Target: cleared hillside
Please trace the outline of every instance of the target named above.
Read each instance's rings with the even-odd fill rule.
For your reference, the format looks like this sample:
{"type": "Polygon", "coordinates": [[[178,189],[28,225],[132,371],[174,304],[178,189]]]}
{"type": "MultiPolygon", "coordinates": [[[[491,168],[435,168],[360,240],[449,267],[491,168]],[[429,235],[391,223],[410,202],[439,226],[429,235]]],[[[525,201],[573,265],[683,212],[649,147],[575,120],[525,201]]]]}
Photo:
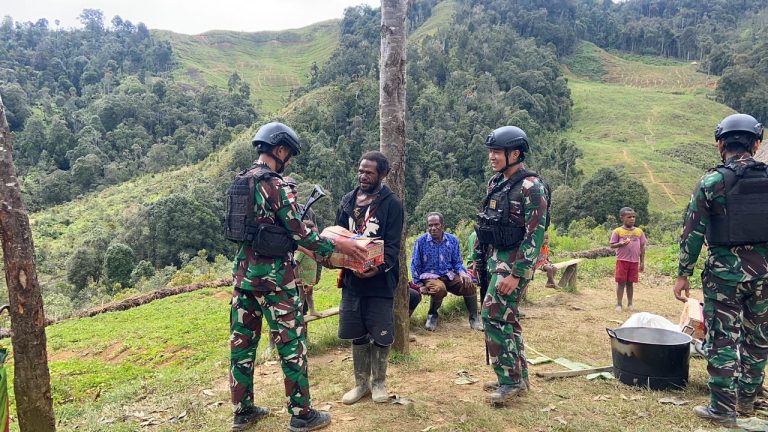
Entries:
{"type": "Polygon", "coordinates": [[[271,113],[284,106],[291,89],[307,83],[312,63],[320,65],[326,61],[338,44],[339,33],[338,20],[329,20],[299,29],[274,32],[249,33],[228,31],[213,31],[193,36],[164,31],[152,32],[159,40],[169,40],[182,66],[175,72],[176,80],[198,86],[209,84],[226,89],[229,76],[236,71],[251,87],[251,99],[261,99],[263,111],[271,113]]]}
{"type": "Polygon", "coordinates": [[[574,101],[573,124],[564,134],[584,151],[584,157],[578,162],[587,175],[602,167],[624,167],[626,171],[644,183],[650,192],[650,205],[653,210],[675,212],[680,210],[689,197],[693,186],[704,170],[718,162],[711,131],[723,117],[733,112],[730,108],[710,100],[707,96],[714,83],[713,78],[696,72],[696,65],[652,58],[634,57],[621,58],[585,43],[567,63],[570,72],[569,83],[574,101]]]}

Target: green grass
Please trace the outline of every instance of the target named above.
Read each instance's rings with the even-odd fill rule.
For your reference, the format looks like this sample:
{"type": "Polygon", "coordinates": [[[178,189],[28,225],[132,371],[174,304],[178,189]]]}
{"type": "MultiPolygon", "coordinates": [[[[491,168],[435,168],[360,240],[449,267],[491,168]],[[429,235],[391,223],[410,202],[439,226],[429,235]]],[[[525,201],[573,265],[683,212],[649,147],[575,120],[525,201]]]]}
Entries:
{"type": "Polygon", "coordinates": [[[594,44],[586,42],[581,42],[573,54],[564,59],[564,63],[570,72],[579,77],[595,81],[601,81],[606,72],[602,61],[599,54],[599,50],[594,44]]]}
{"type": "Polygon", "coordinates": [[[427,36],[435,36],[439,30],[447,25],[450,25],[456,10],[456,0],[445,0],[435,6],[429,19],[416,29],[408,38],[408,43],[417,43],[427,36]]]}
{"type": "Polygon", "coordinates": [[[634,86],[629,83],[654,82],[656,76],[676,76],[677,70],[688,66],[651,66],[613,58],[623,69],[607,73],[610,78],[622,76],[627,79],[621,83],[589,81],[571,76],[568,82],[574,102],[572,127],[564,133],[565,138],[573,140],[585,154],[578,164],[588,176],[601,167],[624,167],[626,172],[644,183],[650,194],[650,209],[660,211],[678,211],[687,200],[695,182],[703,172],[702,167],[715,153],[711,132],[717,123],[732,110],[707,98],[695,89],[671,86],[662,83],[657,87],[634,86]],[[649,75],[643,75],[644,69],[649,75]]]}
{"type": "Polygon", "coordinates": [[[263,110],[271,114],[285,106],[290,90],[308,82],[310,67],[315,62],[321,67],[338,45],[339,33],[338,20],[329,20],[296,30],[250,33],[227,31],[214,31],[192,36],[163,31],[152,31],[158,39],[170,41],[182,67],[173,72],[178,81],[196,86],[211,85],[226,89],[229,76],[236,71],[251,87],[251,97],[252,101],[261,100],[263,110]]]}

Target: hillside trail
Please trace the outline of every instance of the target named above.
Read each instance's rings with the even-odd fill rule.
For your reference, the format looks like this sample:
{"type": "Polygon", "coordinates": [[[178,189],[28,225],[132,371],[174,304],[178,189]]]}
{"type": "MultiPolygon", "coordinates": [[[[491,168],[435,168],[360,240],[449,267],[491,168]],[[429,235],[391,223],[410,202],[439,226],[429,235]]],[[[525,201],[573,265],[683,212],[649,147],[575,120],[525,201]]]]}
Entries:
{"type": "MultiPolygon", "coordinates": [[[[648,163],[644,160],[640,160],[649,178],[651,183],[661,188],[671,201],[676,205],[678,204],[678,200],[674,197],[672,192],[665,183],[661,182],[656,179],[655,173],[648,163]]],[[[654,133],[647,124],[649,134],[643,136],[646,143],[651,146],[655,142],[654,133]]],[[[630,164],[634,162],[632,158],[630,158],[626,149],[622,149],[622,153],[625,160],[630,164]]],[[[647,120],[650,121],[650,116],[647,120]]]]}
{"type": "MultiPolygon", "coordinates": [[[[486,404],[483,383],[496,377],[485,362],[483,333],[469,330],[464,310],[451,312],[452,320],[441,319],[436,332],[427,332],[420,326],[412,325],[412,333],[417,337],[408,356],[391,355],[387,383],[390,394],[413,402],[407,406],[393,403],[374,404],[368,396],[355,405],[344,406],[339,399],[353,384],[351,353],[348,347],[338,347],[308,358],[313,406],[332,412],[334,422],[325,430],[343,432],[376,431],[550,431],[555,430],[586,431],[621,430],[631,424],[635,431],[694,430],[709,425],[693,418],[690,405],[707,401],[705,362],[691,359],[691,382],[686,390],[653,392],[623,385],[614,380],[589,381],[582,377],[547,381],[535,376],[535,372],[563,370],[562,366],[552,363],[530,367],[531,390],[505,409],[493,409],[486,404]],[[686,401],[683,406],[663,405],[657,399],[673,395],[686,401]],[[453,382],[461,373],[477,380],[474,384],[461,385],[453,382]]],[[[529,358],[538,356],[530,348],[551,358],[562,357],[597,367],[611,364],[610,343],[604,329],[617,327],[631,315],[630,311],[615,312],[614,282],[608,276],[592,280],[576,294],[542,287],[543,281],[536,281],[529,293],[534,302],[524,306],[523,333],[529,349],[529,358]]],[[[147,412],[160,406],[169,411],[190,413],[182,422],[142,430],[182,431],[227,431],[231,416],[225,363],[212,381],[202,380],[200,387],[181,389],[174,399],[158,398],[151,395],[119,408],[123,413],[147,412]]],[[[257,366],[255,373],[256,402],[271,408],[273,414],[251,430],[258,431],[284,430],[289,418],[284,408],[283,379],[278,362],[272,361],[257,366]]],[[[643,274],[635,289],[635,310],[657,313],[676,323],[683,305],[672,298],[669,278],[643,274]]]]}

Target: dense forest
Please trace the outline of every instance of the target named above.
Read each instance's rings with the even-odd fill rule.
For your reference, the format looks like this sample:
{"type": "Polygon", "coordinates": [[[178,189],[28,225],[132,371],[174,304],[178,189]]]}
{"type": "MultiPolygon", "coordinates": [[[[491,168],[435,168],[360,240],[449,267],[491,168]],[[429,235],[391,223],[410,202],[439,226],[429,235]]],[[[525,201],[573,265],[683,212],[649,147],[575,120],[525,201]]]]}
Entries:
{"type": "Polygon", "coordinates": [[[702,72],[721,76],[717,91],[719,101],[741,112],[749,112],[764,123],[768,123],[768,101],[763,95],[768,94],[768,0],[744,0],[738,1],[716,0],[633,0],[618,2],[607,0],[481,0],[473,3],[482,8],[496,22],[514,25],[520,35],[534,38],[541,44],[551,44],[560,56],[571,54],[580,40],[587,40],[603,48],[636,54],[669,57],[698,63],[702,72]]]}
{"type": "Polygon", "coordinates": [[[194,91],[175,84],[168,73],[174,66],[173,50],[169,43],[155,41],[143,23],[135,24],[116,15],[106,27],[102,11],[87,9],[79,16],[84,28],[72,30],[52,29],[45,18],[33,23],[15,23],[7,15],[0,25],[0,92],[7,107],[8,120],[14,136],[14,160],[22,179],[27,205],[34,210],[67,201],[91,190],[125,181],[141,173],[162,171],[171,167],[197,162],[230,140],[233,131],[249,126],[258,116],[250,101],[250,87],[235,74],[231,75],[228,92],[209,87],[194,91]]]}
{"type": "MultiPolygon", "coordinates": [[[[407,114],[407,208],[415,220],[420,220],[429,209],[438,209],[444,213],[450,226],[471,216],[487,176],[483,143],[488,133],[498,125],[517,124],[526,130],[534,143],[530,164],[546,173],[553,185],[574,184],[581,175],[575,163],[580,154],[574,144],[556,139],[556,132],[568,125],[572,104],[569,91],[554,51],[520,35],[504,21],[497,21],[474,1],[459,2],[453,23],[435,34],[410,42],[408,51],[407,114]]],[[[378,66],[380,11],[366,6],[347,9],[341,24],[341,45],[325,65],[321,65],[308,86],[295,92],[293,97],[301,97],[319,88],[333,87],[336,92],[328,107],[306,104],[291,114],[291,121],[312,146],[301,159],[297,170],[327,186],[336,197],[353,187],[353,173],[348,170],[347,161],[357,159],[362,152],[378,147],[378,66]]]]}
{"type": "MultiPolygon", "coordinates": [[[[175,82],[172,73],[179,65],[171,44],[155,39],[146,27],[115,16],[107,25],[101,11],[86,8],[80,16],[82,29],[61,29],[44,20],[22,23],[5,16],[0,25],[0,89],[14,137],[14,156],[28,206],[35,212],[147,174],[161,174],[200,161],[226,146],[234,156],[221,176],[212,179],[186,178],[183,191],[133,204],[114,221],[104,221],[66,252],[38,249],[40,271],[49,277],[47,306],[52,295],[79,308],[132,287],[141,291],[165,285],[179,269],[192,264],[201,268],[233,252],[221,235],[223,195],[234,171],[245,168],[256,155],[241,132],[269,119],[251,103],[251,86],[236,73],[229,75],[227,88],[195,87],[175,82]]],[[[614,4],[609,0],[456,0],[450,22],[431,32],[418,33],[439,5],[438,0],[417,0],[411,3],[407,60],[407,188],[405,202],[413,235],[428,211],[442,211],[451,229],[472,218],[489,174],[483,142],[489,132],[500,125],[517,124],[528,132],[533,147],[526,163],[544,176],[554,191],[555,223],[562,230],[570,221],[588,219],[590,224],[611,223],[614,201],[632,195],[642,223],[648,220],[648,194],[643,185],[608,168],[586,179],[578,162],[582,154],[576,144],[560,137],[571,121],[573,101],[560,63],[584,39],[607,49],[698,62],[702,71],[722,75],[716,95],[724,103],[768,121],[768,91],[767,0],[724,2],[634,0],[614,4]]],[[[351,163],[367,150],[379,148],[379,78],[380,10],[365,6],[348,8],[340,22],[340,43],[327,61],[308,70],[309,84],[291,91],[289,104],[278,116],[296,129],[306,145],[292,172],[306,189],[311,183],[321,184],[331,197],[316,206],[322,224],[332,220],[335,201],[356,184],[351,163]]],[[[43,236],[54,238],[59,234],[40,220],[34,228],[43,236]]]]}

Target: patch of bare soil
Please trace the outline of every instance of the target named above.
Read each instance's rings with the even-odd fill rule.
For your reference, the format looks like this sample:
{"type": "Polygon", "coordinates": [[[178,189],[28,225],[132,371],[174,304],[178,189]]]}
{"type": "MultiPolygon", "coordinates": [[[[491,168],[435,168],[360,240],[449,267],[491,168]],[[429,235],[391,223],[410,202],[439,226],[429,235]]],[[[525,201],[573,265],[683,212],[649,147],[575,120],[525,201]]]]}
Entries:
{"type": "Polygon", "coordinates": [[[114,342],[100,353],[99,356],[101,359],[109,363],[116,364],[122,363],[128,357],[130,350],[126,347],[120,342],[114,342]]]}

